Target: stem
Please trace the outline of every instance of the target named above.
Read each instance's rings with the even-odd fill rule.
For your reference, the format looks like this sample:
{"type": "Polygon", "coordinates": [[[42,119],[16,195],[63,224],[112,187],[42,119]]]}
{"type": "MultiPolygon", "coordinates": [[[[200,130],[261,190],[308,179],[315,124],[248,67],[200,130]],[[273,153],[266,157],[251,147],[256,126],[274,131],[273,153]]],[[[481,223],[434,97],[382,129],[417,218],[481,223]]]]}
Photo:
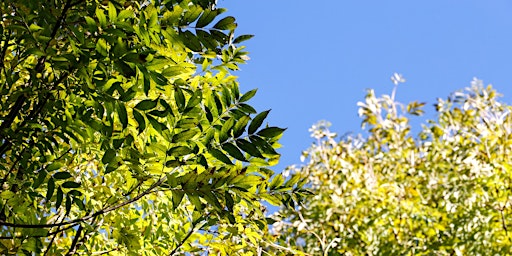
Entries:
{"type": "Polygon", "coordinates": [[[81,218],[76,219],[69,221],[59,223],[51,224],[19,224],[0,221],[0,226],[12,227],[27,228],[49,228],[80,223],[86,221],[95,217],[118,209],[122,207],[137,201],[146,195],[152,193],[152,190],[159,186],[166,180],[166,175],[156,182],[149,188],[140,194],[133,198],[111,207],[107,207],[100,210],[92,214],[90,214],[81,218]]]}

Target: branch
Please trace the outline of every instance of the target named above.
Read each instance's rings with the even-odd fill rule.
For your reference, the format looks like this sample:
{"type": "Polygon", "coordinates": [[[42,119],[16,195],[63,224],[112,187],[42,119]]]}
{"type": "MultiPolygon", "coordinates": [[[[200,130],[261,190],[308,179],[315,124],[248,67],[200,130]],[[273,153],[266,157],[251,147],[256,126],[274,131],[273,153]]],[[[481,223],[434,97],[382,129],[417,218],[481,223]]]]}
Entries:
{"type": "MultiPolygon", "coordinates": [[[[193,224],[193,225],[187,234],[183,239],[177,246],[169,255],[170,256],[174,255],[178,250],[186,241],[196,230],[197,226],[200,223],[198,222],[194,223],[193,224]]],[[[205,217],[206,220],[210,214],[209,212],[205,217]]]]}
{"type": "MultiPolygon", "coordinates": [[[[2,131],[8,127],[11,126],[22,107],[27,99],[27,97],[23,94],[17,98],[15,103],[13,107],[9,112],[6,118],[0,126],[0,131],[2,131]]],[[[65,5],[54,27],[50,36],[51,40],[48,40],[44,49],[45,52],[50,44],[50,43],[55,37],[67,14],[68,9],[72,7],[72,1],[68,0],[65,5]]],[[[35,72],[41,72],[44,68],[44,64],[47,58],[43,56],[39,58],[35,67],[35,72]]],[[[9,147],[10,143],[5,146],[5,141],[2,146],[0,146],[1,150],[0,155],[4,153],[9,147]]],[[[0,139],[1,141],[5,140],[6,135],[2,134],[0,139]]]]}
{"type": "Polygon", "coordinates": [[[27,228],[49,228],[75,224],[80,223],[86,221],[95,217],[118,209],[122,207],[137,201],[143,197],[151,193],[153,189],[154,189],[160,185],[166,180],[166,176],[161,178],[145,191],[135,197],[131,199],[114,206],[104,208],[92,214],[90,214],[81,218],[76,219],[64,222],[52,224],[19,224],[0,221],[0,226],[10,227],[27,228]]]}
{"type": "Polygon", "coordinates": [[[76,253],[77,245],[78,242],[82,233],[83,227],[84,226],[80,225],[76,233],[71,245],[67,254],[65,255],[72,255],[76,253]]]}

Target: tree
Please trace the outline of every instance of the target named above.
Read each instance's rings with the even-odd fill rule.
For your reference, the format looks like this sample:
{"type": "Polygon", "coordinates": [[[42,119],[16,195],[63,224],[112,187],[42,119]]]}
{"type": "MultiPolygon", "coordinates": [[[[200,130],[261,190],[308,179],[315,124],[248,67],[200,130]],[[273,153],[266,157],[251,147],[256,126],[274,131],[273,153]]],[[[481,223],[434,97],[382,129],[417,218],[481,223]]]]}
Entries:
{"type": "Polygon", "coordinates": [[[391,96],[376,97],[373,90],[369,90],[364,102],[359,103],[362,126],[368,128],[366,135],[349,135],[337,140],[337,136],[328,129],[328,123],[322,121],[310,130],[316,141],[304,154],[304,158],[310,160],[300,168],[290,168],[287,172],[305,173],[309,176],[308,185],[315,194],[295,210],[283,209],[275,216],[274,231],[279,237],[278,244],[318,255],[506,255],[510,253],[512,235],[511,174],[512,123],[511,106],[497,100],[497,93],[489,86],[485,88],[480,80],[474,80],[471,87],[453,94],[445,100],[439,99],[436,105],[437,117],[421,127],[418,136],[412,135],[408,115],[421,115],[424,103],[412,102],[404,106],[394,100],[395,89],[391,96]]]}
{"type": "Polygon", "coordinates": [[[3,255],[62,255],[66,254],[153,255],[211,252],[224,254],[245,253],[262,250],[261,239],[267,228],[263,199],[278,204],[298,199],[302,193],[293,183],[287,183],[296,190],[278,190],[269,183],[283,178],[266,168],[278,162],[277,141],[284,129],[263,124],[269,111],[258,112],[246,102],[255,95],[256,90],[240,93],[236,78],[229,73],[247,60],[247,52],[239,44],[252,35],[234,36],[235,17],[220,15],[226,10],[217,7],[215,0],[156,0],[148,1],[126,0],[53,0],[44,2],[29,0],[8,0],[0,2],[0,91],[0,179],[2,189],[0,195],[0,250],[3,255]]]}

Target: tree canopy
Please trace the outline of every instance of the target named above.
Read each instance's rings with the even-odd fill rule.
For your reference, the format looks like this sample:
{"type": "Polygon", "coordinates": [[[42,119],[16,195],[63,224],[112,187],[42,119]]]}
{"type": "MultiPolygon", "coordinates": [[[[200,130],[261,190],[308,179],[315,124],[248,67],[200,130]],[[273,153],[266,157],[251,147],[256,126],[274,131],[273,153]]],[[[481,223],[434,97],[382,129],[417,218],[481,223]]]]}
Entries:
{"type": "Polygon", "coordinates": [[[266,249],[272,241],[261,240],[268,227],[263,199],[275,205],[291,205],[306,192],[296,185],[301,177],[286,181],[267,167],[278,162],[277,141],[285,129],[264,124],[269,111],[258,112],[247,102],[255,95],[256,89],[241,93],[236,78],[230,72],[249,59],[241,43],[252,35],[235,36],[236,19],[223,13],[227,10],[217,7],[215,0],[156,0],[148,1],[126,0],[53,0],[49,1],[7,0],[0,2],[0,180],[0,250],[3,255],[70,255],[74,254],[145,255],[171,255],[185,253],[253,254],[266,249]]]}
{"type": "MultiPolygon", "coordinates": [[[[456,92],[445,99],[439,99],[435,106],[437,113],[436,118],[419,128],[412,129],[409,116],[422,114],[424,103],[414,102],[404,105],[394,100],[395,89],[391,95],[377,97],[373,90],[369,90],[364,101],[359,103],[362,126],[367,128],[365,135],[346,135],[337,140],[337,135],[329,130],[327,122],[322,122],[312,127],[311,132],[316,141],[302,156],[308,161],[301,167],[292,167],[285,172],[309,175],[308,187],[315,193],[295,210],[283,209],[275,215],[274,231],[281,246],[292,248],[316,255],[509,255],[512,244],[512,198],[511,194],[512,154],[512,107],[498,100],[498,93],[490,86],[484,87],[482,81],[474,79],[470,88],[456,92]],[[410,129],[419,131],[418,135],[413,135],[410,129]]],[[[397,85],[403,79],[394,79],[397,85]]]]}

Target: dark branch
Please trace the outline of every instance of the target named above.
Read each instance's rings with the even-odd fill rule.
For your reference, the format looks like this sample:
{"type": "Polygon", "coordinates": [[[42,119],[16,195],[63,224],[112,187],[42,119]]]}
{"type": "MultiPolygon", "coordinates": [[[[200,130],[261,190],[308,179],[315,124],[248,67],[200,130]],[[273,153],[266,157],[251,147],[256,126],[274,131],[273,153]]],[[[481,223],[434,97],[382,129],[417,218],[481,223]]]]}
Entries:
{"type": "Polygon", "coordinates": [[[76,219],[69,221],[59,223],[51,224],[22,224],[12,223],[0,221],[0,226],[12,227],[23,228],[49,228],[75,224],[83,222],[93,218],[100,215],[113,211],[137,201],[148,194],[152,193],[152,190],[161,185],[167,178],[163,177],[142,193],[131,199],[114,206],[104,208],[92,214],[76,219]]]}

